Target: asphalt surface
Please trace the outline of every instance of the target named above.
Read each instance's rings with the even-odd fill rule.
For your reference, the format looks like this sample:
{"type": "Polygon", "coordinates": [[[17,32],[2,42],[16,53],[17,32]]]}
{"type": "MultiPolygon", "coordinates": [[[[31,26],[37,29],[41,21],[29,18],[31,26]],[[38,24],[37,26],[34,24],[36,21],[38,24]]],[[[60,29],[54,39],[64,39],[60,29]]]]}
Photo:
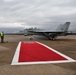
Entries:
{"type": "Polygon", "coordinates": [[[12,60],[17,46],[20,41],[37,41],[42,43],[50,47],[51,47],[56,50],[76,60],[76,34],[75,36],[71,35],[63,37],[59,37],[58,39],[54,40],[55,41],[49,40],[39,39],[33,38],[33,40],[30,40],[30,38],[31,36],[15,35],[5,35],[4,43],[0,43],[0,75],[76,75],[76,62],[63,63],[55,64],[48,64],[32,65],[27,65],[11,66],[11,64],[12,60]]]}

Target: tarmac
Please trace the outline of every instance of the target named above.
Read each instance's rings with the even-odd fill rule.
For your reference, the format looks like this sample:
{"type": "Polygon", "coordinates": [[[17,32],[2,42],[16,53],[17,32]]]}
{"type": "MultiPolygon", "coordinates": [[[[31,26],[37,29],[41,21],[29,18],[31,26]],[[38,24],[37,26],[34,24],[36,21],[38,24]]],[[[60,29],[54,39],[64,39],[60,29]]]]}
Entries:
{"type": "Polygon", "coordinates": [[[48,40],[33,38],[33,40],[30,40],[30,38],[31,36],[15,35],[5,35],[4,43],[0,43],[0,75],[76,75],[76,62],[63,63],[55,64],[48,64],[32,65],[19,65],[15,66],[11,65],[12,60],[16,49],[19,42],[22,41],[37,41],[42,43],[50,47],[51,47],[56,50],[74,59],[75,61],[76,59],[76,35],[71,35],[63,37],[65,36],[58,37],[56,40],[52,41],[53,40],[48,40]]]}

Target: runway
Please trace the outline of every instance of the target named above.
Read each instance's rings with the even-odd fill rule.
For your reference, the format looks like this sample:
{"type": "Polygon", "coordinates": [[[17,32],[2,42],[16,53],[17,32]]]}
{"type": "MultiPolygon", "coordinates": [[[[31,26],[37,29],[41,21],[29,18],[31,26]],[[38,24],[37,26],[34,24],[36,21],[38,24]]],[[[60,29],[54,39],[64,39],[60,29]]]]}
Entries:
{"type": "MultiPolygon", "coordinates": [[[[44,65],[46,64],[31,65],[29,65],[25,66],[27,65],[20,66],[22,65],[16,66],[11,66],[11,63],[15,52],[18,44],[20,41],[30,41],[30,39],[28,38],[31,36],[16,35],[5,35],[5,43],[0,43],[0,75],[11,75],[9,74],[14,75],[18,75],[16,74],[21,75],[69,75],[67,74],[71,75],[75,75],[76,73],[76,63],[74,62],[70,63],[72,62],[64,63],[63,63],[59,64],[61,63],[48,64],[44,65]]],[[[76,36],[71,35],[73,36],[60,37],[54,41],[48,40],[44,40],[33,38],[35,39],[31,40],[32,41],[37,41],[46,45],[53,48],[54,49],[72,58],[76,60],[76,36]]]]}

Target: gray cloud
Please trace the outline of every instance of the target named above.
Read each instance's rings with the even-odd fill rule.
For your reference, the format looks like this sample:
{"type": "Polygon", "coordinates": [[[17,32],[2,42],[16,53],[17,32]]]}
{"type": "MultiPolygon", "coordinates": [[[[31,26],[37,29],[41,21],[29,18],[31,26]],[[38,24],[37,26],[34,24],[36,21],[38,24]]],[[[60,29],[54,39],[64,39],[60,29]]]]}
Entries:
{"type": "Polygon", "coordinates": [[[76,0],[65,0],[67,1],[63,0],[0,0],[0,26],[5,27],[15,27],[19,26],[22,27],[20,26],[25,27],[34,27],[32,26],[37,27],[35,26],[39,27],[43,27],[44,25],[45,29],[47,26],[48,28],[51,27],[49,28],[59,25],[61,23],[63,23],[67,21],[73,22],[71,24],[71,28],[69,29],[73,28],[71,29],[76,29],[75,26],[76,22],[75,24],[76,16],[76,9],[75,11],[76,7],[76,0]]]}

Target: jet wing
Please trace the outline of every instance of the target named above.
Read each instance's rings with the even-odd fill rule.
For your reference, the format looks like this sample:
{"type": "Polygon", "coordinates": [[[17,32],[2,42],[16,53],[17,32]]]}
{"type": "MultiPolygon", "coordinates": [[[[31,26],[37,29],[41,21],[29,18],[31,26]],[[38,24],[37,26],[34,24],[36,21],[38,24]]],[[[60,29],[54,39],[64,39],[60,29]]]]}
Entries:
{"type": "Polygon", "coordinates": [[[33,30],[28,32],[39,33],[64,33],[64,31],[54,31],[42,30],[33,30]]]}

